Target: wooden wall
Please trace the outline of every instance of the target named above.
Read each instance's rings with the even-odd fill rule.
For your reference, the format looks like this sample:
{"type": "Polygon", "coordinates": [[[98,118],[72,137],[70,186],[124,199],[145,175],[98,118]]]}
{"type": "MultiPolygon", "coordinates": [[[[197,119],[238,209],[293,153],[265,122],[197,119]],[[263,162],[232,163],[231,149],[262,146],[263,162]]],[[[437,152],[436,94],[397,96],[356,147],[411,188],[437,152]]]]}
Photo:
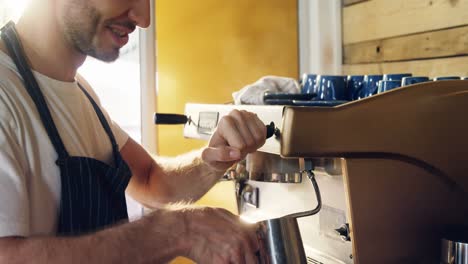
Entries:
{"type": "Polygon", "coordinates": [[[343,0],[343,74],[352,74],[412,73],[421,76],[468,76],[468,0],[343,0]]]}

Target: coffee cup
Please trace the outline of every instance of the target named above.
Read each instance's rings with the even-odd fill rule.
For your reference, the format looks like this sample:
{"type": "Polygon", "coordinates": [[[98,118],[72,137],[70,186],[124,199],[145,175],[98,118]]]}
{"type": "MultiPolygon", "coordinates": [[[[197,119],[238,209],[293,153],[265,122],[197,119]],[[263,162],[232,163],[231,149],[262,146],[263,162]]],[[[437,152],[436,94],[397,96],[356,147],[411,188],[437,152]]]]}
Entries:
{"type": "Polygon", "coordinates": [[[301,80],[301,93],[308,94],[313,94],[316,88],[317,75],[315,74],[308,74],[304,73],[301,80]]]}
{"type": "Polygon", "coordinates": [[[417,77],[404,77],[401,82],[401,85],[404,86],[410,85],[423,82],[427,82],[431,80],[427,77],[423,76],[419,76],[417,77]]]}
{"type": "Polygon", "coordinates": [[[347,76],[327,75],[318,75],[317,80],[316,94],[317,94],[316,100],[328,101],[339,100],[347,100],[346,86],[346,82],[347,76]]]}
{"type": "Polygon", "coordinates": [[[401,87],[401,81],[383,81],[383,80],[379,82],[378,86],[378,93],[382,93],[393,89],[401,87]]]}
{"type": "Polygon", "coordinates": [[[410,73],[399,73],[397,74],[385,74],[383,77],[383,81],[400,81],[405,77],[410,77],[413,75],[410,73]]]}
{"type": "Polygon", "coordinates": [[[378,82],[382,80],[384,76],[380,75],[365,75],[362,87],[359,93],[359,99],[368,97],[373,95],[377,93],[378,91],[378,82]]]}
{"type": "Polygon", "coordinates": [[[437,81],[452,80],[458,80],[462,79],[458,76],[443,76],[439,77],[436,77],[432,80],[437,81]]]}
{"type": "Polygon", "coordinates": [[[347,78],[347,97],[350,101],[359,99],[359,92],[361,91],[364,79],[364,76],[362,75],[349,75],[347,78]]]}

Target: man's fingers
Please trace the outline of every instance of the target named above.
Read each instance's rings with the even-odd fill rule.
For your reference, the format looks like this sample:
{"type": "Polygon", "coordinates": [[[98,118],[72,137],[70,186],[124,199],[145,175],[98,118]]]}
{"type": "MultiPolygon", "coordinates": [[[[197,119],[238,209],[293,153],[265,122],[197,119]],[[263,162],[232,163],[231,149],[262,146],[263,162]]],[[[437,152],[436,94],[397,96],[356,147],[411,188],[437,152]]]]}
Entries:
{"type": "Polygon", "coordinates": [[[227,144],[228,145],[236,148],[240,150],[243,150],[246,146],[246,142],[244,141],[244,137],[240,131],[239,132],[238,124],[238,120],[232,116],[229,115],[222,118],[219,124],[216,132],[218,132],[227,144]]]}
{"type": "Polygon", "coordinates": [[[254,150],[258,147],[264,144],[266,140],[266,127],[264,123],[256,116],[258,115],[248,112],[244,112],[246,113],[246,117],[249,121],[248,120],[247,125],[253,137],[254,142],[253,147],[255,148],[254,150]]]}
{"type": "Polygon", "coordinates": [[[253,122],[251,115],[254,115],[245,111],[233,110],[230,115],[236,120],[236,127],[242,137],[243,140],[245,144],[245,146],[244,146],[247,151],[254,146],[255,146],[255,139],[249,127],[249,123],[253,122]]]}
{"type": "Polygon", "coordinates": [[[255,114],[245,111],[234,110],[228,115],[223,117],[219,122],[217,129],[211,138],[207,148],[203,151],[202,156],[203,161],[219,170],[226,169],[233,165],[233,163],[239,161],[244,158],[247,154],[255,151],[265,143],[266,135],[266,127],[262,122],[255,114]]]}
{"type": "Polygon", "coordinates": [[[254,114],[246,111],[232,110],[229,115],[224,117],[220,122],[218,131],[221,135],[221,136],[228,145],[239,149],[242,153],[246,154],[256,150],[259,147],[264,144],[266,133],[266,128],[262,121],[254,114]]]}

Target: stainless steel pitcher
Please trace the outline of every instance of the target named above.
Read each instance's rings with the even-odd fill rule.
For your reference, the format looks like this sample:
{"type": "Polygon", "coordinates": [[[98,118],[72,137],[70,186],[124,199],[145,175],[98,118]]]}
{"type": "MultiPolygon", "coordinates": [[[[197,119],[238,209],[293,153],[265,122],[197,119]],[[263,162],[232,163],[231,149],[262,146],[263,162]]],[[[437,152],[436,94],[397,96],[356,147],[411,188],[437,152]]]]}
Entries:
{"type": "Polygon", "coordinates": [[[321,207],[321,195],[314,175],[312,171],[306,171],[306,172],[314,187],[318,204],[313,210],[289,215],[279,218],[267,220],[258,223],[259,227],[257,232],[259,237],[260,245],[261,249],[260,250],[259,262],[262,264],[305,264],[307,261],[297,221],[297,218],[314,215],[320,211],[321,207]]]}
{"type": "Polygon", "coordinates": [[[459,227],[450,227],[450,229],[445,236],[441,241],[441,264],[468,264],[468,227],[464,226],[463,227],[457,226],[459,227]]]}

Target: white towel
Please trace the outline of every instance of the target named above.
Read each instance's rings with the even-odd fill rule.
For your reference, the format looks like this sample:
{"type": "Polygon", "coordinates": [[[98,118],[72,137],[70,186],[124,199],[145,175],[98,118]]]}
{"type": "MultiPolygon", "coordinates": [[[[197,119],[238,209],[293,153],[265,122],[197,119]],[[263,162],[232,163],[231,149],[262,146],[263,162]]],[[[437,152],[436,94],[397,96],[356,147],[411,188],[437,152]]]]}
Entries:
{"type": "Polygon", "coordinates": [[[275,76],[265,76],[260,79],[254,83],[246,86],[239,91],[233,93],[233,98],[236,105],[242,104],[259,105],[264,105],[263,97],[265,92],[276,93],[291,93],[295,94],[300,92],[300,86],[296,80],[292,78],[283,77],[275,76]]]}

